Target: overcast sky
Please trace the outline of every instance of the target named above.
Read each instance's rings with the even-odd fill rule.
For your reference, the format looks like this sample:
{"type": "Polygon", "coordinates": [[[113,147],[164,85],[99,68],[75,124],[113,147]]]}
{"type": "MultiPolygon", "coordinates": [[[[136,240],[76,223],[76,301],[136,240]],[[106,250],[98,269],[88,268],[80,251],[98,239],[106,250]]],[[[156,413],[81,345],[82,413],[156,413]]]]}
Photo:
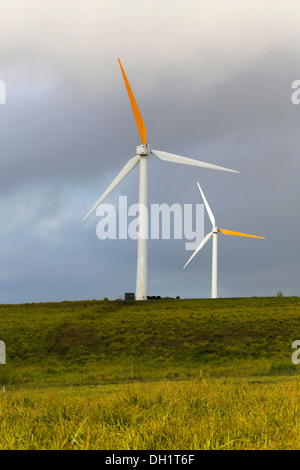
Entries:
{"type": "MultiPolygon", "coordinates": [[[[239,175],[163,162],[153,156],[149,157],[149,204],[159,203],[202,204],[196,182],[199,181],[210,204],[219,227],[264,236],[266,240],[231,237],[220,234],[218,241],[218,293],[220,297],[273,296],[280,290],[286,295],[300,295],[299,233],[300,107],[292,103],[292,81],[299,79],[300,1],[183,0],[0,0],[0,79],[6,83],[6,104],[0,104],[0,156],[0,303],[10,303],[115,298],[135,290],[137,243],[133,240],[99,240],[95,232],[99,217],[94,213],[83,223],[83,218],[135,151],[139,139],[117,58],[121,59],[147,129],[148,143],[154,148],[239,170],[239,175]]],[[[184,271],[183,266],[193,252],[185,250],[186,239],[149,240],[148,295],[192,297],[209,297],[211,286],[211,243],[206,244],[184,271]]],[[[118,196],[127,195],[129,205],[138,202],[138,166],[105,201],[118,207],[118,196]]],[[[210,221],[205,214],[204,234],[210,231],[210,221]]]]}

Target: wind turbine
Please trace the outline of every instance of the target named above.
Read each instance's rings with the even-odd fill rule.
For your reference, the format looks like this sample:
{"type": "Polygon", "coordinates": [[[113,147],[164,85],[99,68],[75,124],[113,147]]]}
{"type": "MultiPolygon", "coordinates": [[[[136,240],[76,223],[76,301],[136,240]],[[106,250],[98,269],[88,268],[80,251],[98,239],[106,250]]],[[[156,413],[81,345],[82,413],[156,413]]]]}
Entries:
{"type": "Polygon", "coordinates": [[[217,298],[217,238],[218,232],[228,235],[241,236],[246,237],[266,239],[264,237],[242,233],[218,228],[215,223],[215,219],[211,209],[199,184],[197,183],[201,194],[209,217],[212,225],[212,231],[203,238],[203,239],[185,265],[183,269],[187,266],[190,262],[203,247],[210,238],[213,237],[212,244],[212,279],[211,294],[211,298],[217,298]]]}
{"type": "Polygon", "coordinates": [[[201,167],[238,173],[238,171],[233,170],[196,160],[158,150],[151,149],[147,142],[147,138],[146,129],[144,123],[120,60],[118,59],[136,123],[138,131],[142,144],[136,147],[136,155],[127,162],[106,190],[83,219],[84,220],[94,211],[113,190],[133,169],[138,163],[140,164],[139,177],[139,234],[138,239],[137,262],[136,291],[136,300],[147,300],[147,226],[148,225],[147,212],[140,208],[147,208],[148,190],[148,157],[151,154],[164,161],[172,162],[201,167]]]}

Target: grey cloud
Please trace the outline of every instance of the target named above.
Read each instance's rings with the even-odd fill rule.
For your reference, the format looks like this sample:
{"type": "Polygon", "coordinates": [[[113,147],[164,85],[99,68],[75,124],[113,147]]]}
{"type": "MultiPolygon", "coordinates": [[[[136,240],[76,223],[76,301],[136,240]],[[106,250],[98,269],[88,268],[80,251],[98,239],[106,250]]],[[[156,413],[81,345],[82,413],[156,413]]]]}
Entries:
{"type": "MultiPolygon", "coordinates": [[[[18,16],[10,6],[2,17],[3,34],[0,76],[7,84],[7,105],[0,106],[1,134],[0,214],[1,220],[1,250],[0,289],[2,302],[12,302],[112,297],[135,290],[136,244],[133,240],[98,240],[96,234],[97,216],[92,215],[84,224],[81,220],[129,158],[133,156],[139,139],[129,102],[116,59],[120,55],[146,125],[150,144],[155,148],[240,170],[240,175],[185,167],[160,161],[151,156],[149,164],[149,203],[203,203],[195,181],[200,181],[220,227],[266,236],[266,240],[241,240],[223,236],[219,242],[219,293],[224,296],[273,295],[280,289],[287,295],[298,295],[299,263],[297,210],[299,197],[299,108],[291,103],[291,82],[299,78],[295,9],[285,10],[285,15],[280,19],[283,2],[274,2],[273,17],[274,30],[269,26],[268,11],[262,13],[253,39],[251,23],[258,15],[259,2],[253,2],[248,19],[237,6],[235,16],[219,6],[217,18],[213,6],[206,7],[200,2],[188,12],[184,10],[184,2],[178,1],[167,19],[163,15],[167,4],[156,11],[154,6],[140,7],[141,16],[148,19],[145,29],[149,36],[141,36],[142,26],[134,16],[122,13],[120,2],[105,2],[107,10],[94,1],[88,10],[80,1],[73,12],[68,1],[37,6],[37,2],[28,2],[26,11],[20,2],[12,1],[19,9],[18,16]],[[156,17],[158,26],[166,27],[159,36],[150,26],[156,17]],[[201,18],[206,12],[206,27],[201,18]],[[62,12],[60,19],[56,15],[60,7],[62,12]],[[141,40],[135,47],[137,35],[141,40]]],[[[149,294],[191,297],[210,296],[211,245],[206,245],[185,271],[181,269],[191,252],[185,252],[184,240],[149,240],[149,294]]],[[[128,195],[130,204],[136,202],[138,195],[138,168],[135,169],[106,200],[117,205],[119,195],[128,195]]],[[[209,220],[205,218],[205,233],[210,229],[209,220]]]]}

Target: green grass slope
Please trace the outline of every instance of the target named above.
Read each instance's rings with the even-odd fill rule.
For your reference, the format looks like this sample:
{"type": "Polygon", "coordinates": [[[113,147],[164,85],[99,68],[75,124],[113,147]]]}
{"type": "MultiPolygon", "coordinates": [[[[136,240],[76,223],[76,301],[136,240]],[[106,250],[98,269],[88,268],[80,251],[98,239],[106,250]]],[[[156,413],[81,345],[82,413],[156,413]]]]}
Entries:
{"type": "Polygon", "coordinates": [[[300,367],[292,364],[292,342],[300,338],[300,301],[299,297],[277,298],[248,298],[179,300],[165,299],[144,302],[92,301],[7,305],[0,305],[0,339],[6,343],[8,364],[0,366],[0,381],[12,384],[23,383],[33,384],[52,383],[74,384],[112,382],[133,380],[147,380],[209,376],[228,376],[298,374],[300,367]]]}

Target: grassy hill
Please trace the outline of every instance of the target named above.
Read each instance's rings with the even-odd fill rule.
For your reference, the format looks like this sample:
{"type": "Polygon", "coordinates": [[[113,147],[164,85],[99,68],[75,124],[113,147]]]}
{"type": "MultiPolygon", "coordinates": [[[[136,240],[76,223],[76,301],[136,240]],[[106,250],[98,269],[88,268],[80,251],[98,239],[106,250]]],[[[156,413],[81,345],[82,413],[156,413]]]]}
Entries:
{"type": "Polygon", "coordinates": [[[108,301],[88,301],[7,305],[0,305],[0,340],[5,341],[7,350],[7,365],[0,367],[0,381],[13,384],[22,383],[48,383],[81,384],[126,381],[134,379],[141,380],[152,380],[164,378],[176,378],[180,379],[204,376],[227,376],[299,374],[300,366],[291,364],[292,342],[300,338],[300,299],[296,297],[249,298],[177,300],[165,299],[142,302],[108,301]]]}
{"type": "Polygon", "coordinates": [[[7,349],[7,365],[0,365],[0,380],[7,385],[5,394],[0,393],[0,449],[146,449],[150,450],[173,449],[299,449],[300,379],[300,366],[292,365],[292,342],[300,338],[300,298],[288,298],[268,298],[177,300],[167,299],[146,302],[94,301],[9,305],[0,305],[0,339],[5,341],[7,349]]]}

